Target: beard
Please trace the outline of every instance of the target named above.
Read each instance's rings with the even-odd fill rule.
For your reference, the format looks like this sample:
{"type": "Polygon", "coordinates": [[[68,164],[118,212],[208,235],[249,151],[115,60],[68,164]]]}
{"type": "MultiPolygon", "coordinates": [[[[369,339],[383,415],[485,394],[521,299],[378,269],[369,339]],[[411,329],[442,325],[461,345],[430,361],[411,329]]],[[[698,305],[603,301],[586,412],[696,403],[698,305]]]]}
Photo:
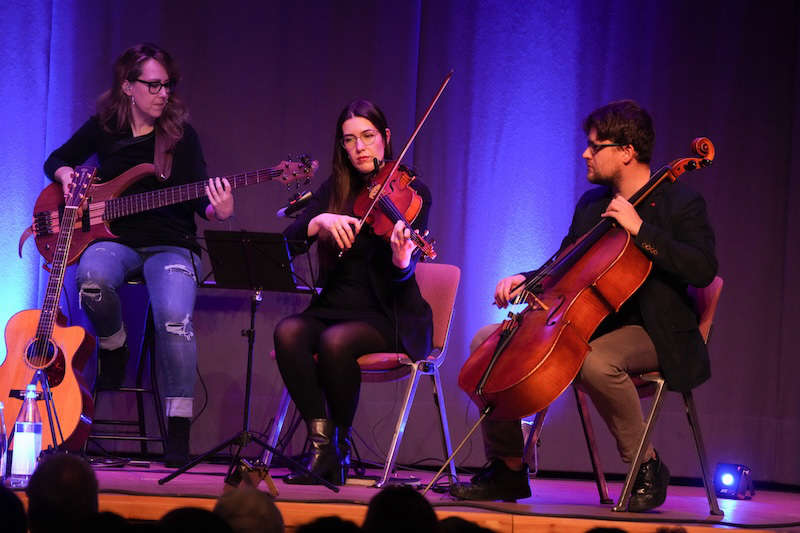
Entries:
{"type": "Polygon", "coordinates": [[[617,183],[619,176],[615,174],[614,175],[604,174],[597,171],[597,169],[587,169],[587,180],[591,183],[597,185],[602,185],[610,187],[613,187],[615,183],[617,183]]]}

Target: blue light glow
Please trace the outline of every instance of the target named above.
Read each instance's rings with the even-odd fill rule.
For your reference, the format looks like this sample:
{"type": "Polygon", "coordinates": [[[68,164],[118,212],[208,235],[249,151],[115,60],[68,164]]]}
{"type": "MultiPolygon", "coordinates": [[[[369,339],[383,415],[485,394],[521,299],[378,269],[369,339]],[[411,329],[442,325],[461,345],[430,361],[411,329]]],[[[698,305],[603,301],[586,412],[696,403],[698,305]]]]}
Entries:
{"type": "Polygon", "coordinates": [[[721,476],[721,482],[726,486],[732,486],[734,483],[735,479],[733,475],[729,473],[726,473],[721,476]]]}

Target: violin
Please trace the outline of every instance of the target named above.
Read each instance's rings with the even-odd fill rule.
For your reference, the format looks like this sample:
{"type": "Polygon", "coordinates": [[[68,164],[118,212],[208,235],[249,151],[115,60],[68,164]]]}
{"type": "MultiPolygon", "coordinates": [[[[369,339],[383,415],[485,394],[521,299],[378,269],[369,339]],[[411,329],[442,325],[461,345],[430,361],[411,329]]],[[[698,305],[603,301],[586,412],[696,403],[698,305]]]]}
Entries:
{"type": "Polygon", "coordinates": [[[387,161],[380,169],[375,159],[376,171],[365,188],[356,197],[353,210],[356,216],[371,226],[374,232],[388,241],[397,222],[401,220],[409,230],[411,240],[426,258],[432,260],[436,258],[437,254],[433,246],[433,240],[427,241],[428,230],[421,234],[411,227],[422,209],[423,199],[409,184],[416,178],[412,170],[393,161],[387,161]],[[373,205],[378,208],[372,210],[373,205]]]}
{"type": "Polygon", "coordinates": [[[436,255],[433,245],[426,240],[427,232],[421,236],[410,225],[421,209],[423,199],[408,185],[415,177],[406,167],[399,174],[400,163],[453,75],[451,70],[445,77],[431,102],[406,143],[396,161],[387,162],[380,169],[378,160],[374,158],[375,173],[366,191],[357,197],[354,210],[361,223],[367,222],[372,226],[374,231],[388,240],[397,221],[403,220],[411,235],[411,239],[424,256],[429,259],[435,259],[436,255]],[[375,207],[379,207],[380,214],[374,212],[375,207]],[[372,216],[372,223],[368,220],[372,216]]]}

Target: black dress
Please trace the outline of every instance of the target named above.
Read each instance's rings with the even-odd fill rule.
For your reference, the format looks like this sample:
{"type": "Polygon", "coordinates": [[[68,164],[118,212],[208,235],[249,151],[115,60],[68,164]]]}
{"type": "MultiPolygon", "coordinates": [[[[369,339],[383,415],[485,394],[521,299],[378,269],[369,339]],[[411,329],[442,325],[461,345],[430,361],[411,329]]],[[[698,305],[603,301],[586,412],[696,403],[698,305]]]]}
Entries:
{"type": "MultiPolygon", "coordinates": [[[[375,234],[369,226],[365,226],[358,235],[353,246],[337,260],[335,254],[322,274],[322,292],[303,313],[330,323],[351,320],[364,321],[378,329],[397,350],[406,352],[415,360],[426,357],[431,349],[433,324],[430,306],[422,297],[414,277],[415,259],[404,269],[397,268],[391,261],[392,253],[389,243],[375,234]]],[[[294,255],[305,252],[314,240],[307,237],[308,224],[312,218],[327,211],[331,184],[329,179],[315,192],[312,201],[300,217],[284,231],[294,255]]],[[[412,225],[416,229],[425,229],[431,202],[430,191],[417,179],[410,184],[423,198],[422,209],[412,225]]]]}

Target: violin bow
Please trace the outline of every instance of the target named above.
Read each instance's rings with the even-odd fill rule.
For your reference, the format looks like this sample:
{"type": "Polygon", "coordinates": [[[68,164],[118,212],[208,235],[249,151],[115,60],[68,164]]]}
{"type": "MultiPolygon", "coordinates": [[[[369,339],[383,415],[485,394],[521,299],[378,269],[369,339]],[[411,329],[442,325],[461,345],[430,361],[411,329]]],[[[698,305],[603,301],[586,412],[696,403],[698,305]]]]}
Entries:
{"type": "Polygon", "coordinates": [[[397,158],[390,172],[386,178],[363,216],[359,222],[363,224],[379,200],[385,188],[399,167],[403,158],[418,134],[451,78],[453,74],[452,69],[445,77],[431,102],[428,106],[425,112],[417,124],[412,134],[405,144],[400,154],[397,158]]]}

